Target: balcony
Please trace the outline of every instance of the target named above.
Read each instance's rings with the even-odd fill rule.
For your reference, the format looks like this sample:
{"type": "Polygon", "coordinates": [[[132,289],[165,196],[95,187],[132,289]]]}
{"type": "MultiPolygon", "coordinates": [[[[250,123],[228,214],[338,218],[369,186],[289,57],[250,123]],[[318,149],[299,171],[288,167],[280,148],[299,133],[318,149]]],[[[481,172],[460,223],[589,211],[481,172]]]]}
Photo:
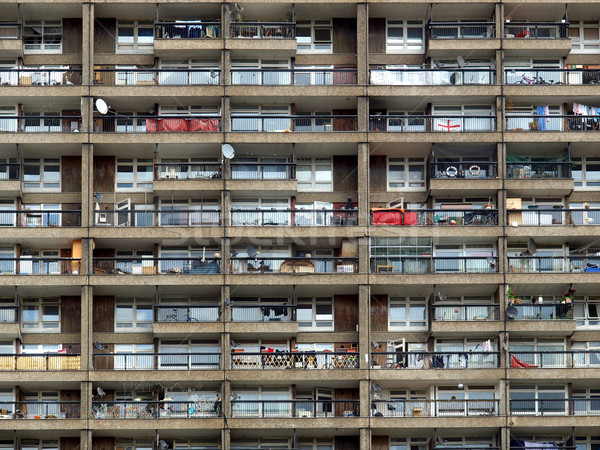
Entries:
{"type": "Polygon", "coordinates": [[[232,413],[231,418],[324,418],[343,417],[350,418],[359,416],[359,400],[273,400],[251,401],[236,400],[231,402],[232,413]]]}
{"type": "MultiPolygon", "coordinates": [[[[555,398],[517,400],[513,399],[509,400],[510,414],[512,416],[520,415],[531,416],[596,416],[600,414],[600,399],[594,398],[570,398],[555,398]]],[[[532,398],[535,393],[531,393],[532,398]]]]}
{"type": "Polygon", "coordinates": [[[600,70],[596,69],[566,69],[550,68],[518,69],[505,69],[505,83],[516,85],[574,85],[578,86],[585,85],[595,85],[600,84],[600,70]]]}
{"type": "Polygon", "coordinates": [[[550,209],[508,209],[508,225],[529,226],[539,226],[562,225],[569,223],[568,218],[572,213],[571,211],[562,209],[562,208],[550,209]]]}
{"type": "Polygon", "coordinates": [[[64,133],[79,132],[81,128],[81,116],[61,116],[57,115],[49,116],[33,115],[22,116],[0,116],[0,132],[11,133],[64,133]]]}
{"type": "Polygon", "coordinates": [[[339,132],[358,131],[358,119],[357,115],[271,115],[267,116],[245,115],[236,115],[231,117],[231,132],[339,132]]]}
{"type": "Polygon", "coordinates": [[[371,415],[375,417],[395,418],[406,417],[449,417],[472,416],[499,416],[499,411],[500,401],[495,399],[485,400],[418,400],[376,400],[372,401],[371,410],[371,415]]]}
{"type": "Polygon", "coordinates": [[[572,311],[572,304],[556,303],[558,304],[540,304],[528,305],[516,304],[512,305],[517,309],[517,314],[512,320],[573,320],[572,311]]]}
{"type": "MultiPolygon", "coordinates": [[[[96,132],[105,133],[149,133],[214,132],[220,131],[220,117],[196,116],[151,116],[129,115],[115,114],[114,116],[104,117],[96,117],[94,120],[94,127],[96,132]]],[[[0,124],[2,123],[2,119],[0,119],[0,124]]]]}
{"type": "Polygon", "coordinates": [[[93,366],[95,370],[118,370],[122,371],[143,370],[185,370],[213,370],[220,369],[221,365],[221,353],[204,353],[192,352],[166,353],[162,353],[99,353],[93,354],[93,366]]]}
{"type": "Polygon", "coordinates": [[[219,85],[221,80],[221,75],[220,70],[216,69],[94,69],[94,85],[122,86],[189,86],[212,85],[219,85]]]}
{"type": "Polygon", "coordinates": [[[434,162],[430,163],[430,168],[431,178],[438,179],[452,179],[456,180],[463,179],[479,179],[496,178],[498,175],[497,166],[497,162],[481,161],[475,161],[463,162],[457,161],[455,162],[434,162]]]}
{"type": "Polygon", "coordinates": [[[38,210],[28,209],[26,210],[0,210],[0,225],[4,227],[24,227],[28,228],[47,227],[76,227],[81,225],[81,210],[38,210]]]}
{"type": "Polygon", "coordinates": [[[409,210],[389,209],[371,210],[371,225],[422,226],[491,226],[498,225],[498,210],[491,209],[469,210],[433,210],[429,209],[425,210],[409,210]]]}
{"type": "Polygon", "coordinates": [[[495,321],[499,320],[499,304],[447,304],[432,304],[433,314],[433,320],[438,322],[477,321],[495,321]]]}
{"type": "Polygon", "coordinates": [[[180,20],[175,21],[170,21],[156,22],[155,27],[155,39],[202,39],[221,38],[221,23],[217,21],[197,20],[190,21],[180,20]]]}
{"type": "Polygon", "coordinates": [[[470,273],[498,273],[498,258],[494,256],[486,257],[467,257],[413,256],[371,256],[371,273],[386,274],[392,274],[396,273],[407,274],[430,274],[434,273],[441,274],[470,273]]]}
{"type": "Polygon", "coordinates": [[[296,163],[265,163],[239,162],[231,161],[231,180],[296,180],[296,163]]]}
{"type": "Polygon", "coordinates": [[[231,38],[250,38],[273,39],[295,39],[295,30],[296,26],[295,22],[233,22],[231,25],[231,38]]]}
{"type": "Polygon", "coordinates": [[[231,258],[232,267],[231,273],[238,274],[266,274],[283,273],[294,274],[327,273],[358,273],[358,258],[336,257],[260,257],[258,258],[231,258]]]}
{"type": "Polygon", "coordinates": [[[461,352],[451,351],[453,352],[372,352],[371,357],[374,365],[373,368],[396,369],[470,369],[499,368],[500,352],[463,351],[461,352]]]}
{"type": "Polygon", "coordinates": [[[379,132],[383,131],[392,132],[491,132],[496,130],[496,117],[488,115],[486,116],[434,116],[416,115],[370,115],[369,122],[370,131],[379,132]]]}
{"type": "Polygon", "coordinates": [[[268,352],[264,351],[259,353],[253,353],[247,352],[231,354],[231,365],[232,369],[245,369],[266,370],[289,369],[355,369],[359,368],[359,356],[357,353],[337,352],[268,352]]]}
{"type": "MultiPolygon", "coordinates": [[[[79,354],[53,354],[45,353],[43,354],[4,354],[0,355],[0,371],[45,371],[68,370],[81,370],[81,358],[79,354]]],[[[16,317],[17,312],[15,307],[12,311],[3,307],[0,312],[3,317],[8,311],[16,317]]]]}
{"type": "Polygon", "coordinates": [[[158,163],[154,165],[154,177],[155,181],[172,180],[196,180],[221,179],[222,175],[222,163],[158,163]]]}
{"type": "Polygon", "coordinates": [[[212,209],[186,209],[172,208],[174,209],[150,210],[144,210],[143,212],[139,210],[98,210],[94,212],[94,222],[95,226],[104,227],[198,227],[219,226],[221,218],[220,211],[212,209]]]}
{"type": "Polygon", "coordinates": [[[507,21],[504,26],[505,39],[516,38],[539,39],[568,39],[569,24],[566,22],[555,23],[551,22],[529,22],[507,21]]]}
{"type": "Polygon", "coordinates": [[[48,401],[44,402],[28,401],[16,401],[12,402],[0,402],[0,410],[5,411],[15,411],[10,415],[0,416],[0,418],[27,419],[69,419],[80,418],[80,402],[76,401],[48,401]]]}
{"type": "Polygon", "coordinates": [[[282,69],[271,68],[267,69],[231,69],[231,85],[264,85],[273,86],[277,85],[294,86],[316,86],[339,85],[355,85],[357,82],[357,69],[282,69]]]}
{"type": "Polygon", "coordinates": [[[21,31],[21,24],[18,22],[0,22],[0,52],[3,56],[14,57],[22,56],[23,52],[22,48],[21,31]]]}
{"type": "Polygon", "coordinates": [[[81,85],[81,69],[61,68],[62,69],[30,68],[23,68],[19,69],[11,68],[2,68],[0,71],[0,86],[64,86],[81,85]]]}
{"type": "Polygon", "coordinates": [[[250,304],[245,302],[243,303],[232,303],[230,307],[231,309],[231,322],[289,322],[296,321],[296,305],[259,303],[261,304],[250,304]]]}
{"type": "Polygon", "coordinates": [[[51,275],[78,274],[81,262],[81,258],[51,257],[32,257],[22,256],[19,258],[0,258],[0,274],[9,275],[51,275]]]}
{"type": "Polygon", "coordinates": [[[147,258],[118,258],[94,257],[93,264],[93,274],[132,274],[136,275],[147,274],[175,275],[180,274],[186,275],[197,274],[216,274],[221,273],[221,262],[220,258],[183,257],[147,258]]]}
{"type": "Polygon", "coordinates": [[[170,401],[101,401],[103,402],[94,401],[92,404],[91,419],[179,419],[216,418],[221,416],[221,407],[217,401],[198,401],[194,402],[170,401]]]}
{"type": "Polygon", "coordinates": [[[437,86],[460,85],[491,85],[495,84],[495,71],[490,69],[470,69],[460,68],[444,70],[445,69],[370,69],[370,85],[397,86],[437,86]]]}
{"type": "Polygon", "coordinates": [[[469,22],[430,22],[427,26],[427,54],[432,57],[448,59],[463,54],[468,54],[471,58],[482,57],[490,57],[499,47],[499,41],[496,37],[495,22],[491,21],[469,22]]]}
{"type": "Polygon", "coordinates": [[[489,22],[483,21],[481,22],[430,22],[428,25],[428,29],[429,39],[486,39],[495,37],[495,22],[489,22]]]}
{"type": "Polygon", "coordinates": [[[599,263],[600,265],[600,257],[596,256],[508,256],[508,271],[518,273],[567,273],[600,272],[599,263]]]}
{"type": "Polygon", "coordinates": [[[572,351],[509,351],[510,368],[596,368],[600,367],[600,351],[570,350],[572,351]]]}
{"type": "Polygon", "coordinates": [[[571,170],[572,166],[572,162],[525,162],[515,163],[507,162],[507,172],[506,177],[510,179],[568,179],[572,178],[571,170]]]}
{"type": "Polygon", "coordinates": [[[296,227],[307,226],[328,226],[357,225],[357,221],[356,216],[357,210],[335,209],[329,210],[323,209],[319,210],[299,209],[232,209],[230,213],[231,222],[231,226],[292,226],[296,227]]]}
{"type": "Polygon", "coordinates": [[[155,313],[155,322],[160,323],[175,323],[198,322],[216,322],[220,321],[220,305],[172,305],[159,305],[154,307],[155,313]]]}
{"type": "Polygon", "coordinates": [[[598,116],[574,115],[508,115],[506,118],[506,131],[536,131],[559,132],[563,131],[568,132],[590,132],[600,130],[600,121],[598,121],[598,116]]]}

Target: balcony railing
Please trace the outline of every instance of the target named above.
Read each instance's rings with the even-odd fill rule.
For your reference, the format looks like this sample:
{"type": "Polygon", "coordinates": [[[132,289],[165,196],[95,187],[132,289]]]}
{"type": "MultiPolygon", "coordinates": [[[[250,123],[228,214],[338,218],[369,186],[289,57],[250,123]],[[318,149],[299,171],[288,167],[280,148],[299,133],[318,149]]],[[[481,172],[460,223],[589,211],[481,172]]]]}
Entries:
{"type": "Polygon", "coordinates": [[[371,225],[378,225],[432,226],[481,226],[498,225],[498,210],[492,209],[468,210],[403,210],[388,210],[384,209],[371,211],[371,225]]]}
{"type": "Polygon", "coordinates": [[[398,85],[415,86],[420,85],[424,86],[451,85],[490,85],[495,83],[495,71],[490,69],[468,69],[459,68],[455,69],[370,69],[370,85],[398,85]]]}
{"type": "Polygon", "coordinates": [[[220,268],[220,258],[182,257],[165,257],[157,258],[145,257],[117,258],[95,257],[93,262],[94,268],[94,274],[192,274],[214,274],[221,273],[220,268]]]}
{"type": "Polygon", "coordinates": [[[284,304],[270,304],[264,303],[258,304],[238,303],[231,305],[230,309],[232,322],[288,322],[296,320],[296,306],[284,304]]]}
{"type": "Polygon", "coordinates": [[[232,162],[230,163],[231,167],[231,179],[256,180],[256,179],[267,180],[291,180],[296,179],[296,163],[264,163],[242,162],[232,162]]]}
{"type": "Polygon", "coordinates": [[[565,22],[558,23],[546,22],[519,22],[513,21],[505,23],[504,28],[505,38],[528,38],[551,39],[557,39],[568,38],[569,24],[565,22]]]}
{"type": "Polygon", "coordinates": [[[13,23],[14,22],[0,22],[0,39],[21,39],[21,24],[17,22],[13,23]]]}
{"type": "Polygon", "coordinates": [[[463,351],[451,351],[449,352],[372,352],[371,357],[374,364],[373,368],[398,369],[466,369],[499,368],[499,352],[463,351]]]}
{"type": "Polygon", "coordinates": [[[483,21],[481,22],[432,22],[428,23],[429,39],[480,39],[495,38],[495,22],[489,22],[483,21]]]}
{"type": "Polygon", "coordinates": [[[232,417],[237,418],[277,417],[280,418],[321,418],[344,417],[359,417],[359,400],[353,400],[273,400],[251,401],[236,400],[231,402],[232,413],[232,417]]]}
{"type": "Polygon", "coordinates": [[[571,85],[589,85],[600,84],[600,70],[596,69],[571,69],[549,68],[535,68],[531,69],[525,68],[514,68],[512,69],[505,69],[505,84],[511,84],[534,85],[558,85],[562,84],[571,85]]]}
{"type": "Polygon", "coordinates": [[[27,115],[25,116],[0,116],[0,132],[25,133],[35,133],[37,132],[54,133],[79,132],[81,128],[81,116],[53,116],[27,115]]]}
{"type": "Polygon", "coordinates": [[[155,27],[155,39],[192,39],[215,38],[221,38],[221,23],[217,21],[205,21],[195,20],[193,21],[170,21],[156,22],[155,27]]]}
{"type": "Polygon", "coordinates": [[[261,69],[234,69],[231,69],[231,85],[300,85],[304,86],[311,85],[355,85],[357,82],[357,69],[279,69],[275,68],[261,69]]]}
{"type": "Polygon", "coordinates": [[[371,416],[392,418],[403,417],[433,417],[456,416],[495,416],[499,415],[499,411],[500,401],[495,399],[487,400],[411,400],[398,399],[400,400],[373,400],[371,406],[371,416]]]}
{"type": "Polygon", "coordinates": [[[29,210],[0,210],[0,226],[5,227],[67,227],[80,226],[81,220],[81,210],[29,210]]]}
{"type": "Polygon", "coordinates": [[[46,401],[42,402],[32,401],[18,401],[8,402],[4,401],[0,403],[0,410],[5,410],[9,416],[15,419],[65,419],[80,418],[80,402],[76,401],[46,401]]]}
{"type": "Polygon", "coordinates": [[[220,211],[212,209],[168,209],[159,210],[102,210],[94,212],[94,225],[99,226],[140,227],[152,227],[156,226],[161,227],[175,226],[184,227],[207,226],[218,226],[220,223],[220,211]]]}
{"type": "Polygon", "coordinates": [[[267,115],[263,116],[249,115],[235,115],[231,117],[231,131],[236,132],[340,132],[357,131],[358,122],[357,115],[267,115]]]}
{"type": "Polygon", "coordinates": [[[43,257],[29,257],[23,256],[19,258],[0,258],[0,274],[13,275],[50,275],[73,274],[78,274],[80,266],[81,258],[43,257]]]}
{"type": "Polygon", "coordinates": [[[561,225],[567,224],[567,218],[570,214],[569,210],[560,209],[508,209],[508,225],[516,224],[520,226],[538,226],[561,225]]]}
{"type": "Polygon", "coordinates": [[[579,131],[587,132],[600,130],[600,123],[598,116],[584,115],[507,115],[506,120],[506,131],[579,131]]]}
{"type": "MultiPolygon", "coordinates": [[[[15,305],[16,306],[0,306],[0,324],[13,323],[18,323],[19,319],[18,317],[19,307],[15,305]]],[[[4,370],[1,363],[0,364],[0,370],[4,370]]],[[[1,361],[1,356],[0,359],[1,361]]]]}
{"type": "Polygon", "coordinates": [[[231,38],[253,38],[276,39],[295,39],[295,30],[296,24],[293,22],[235,22],[231,24],[231,38]]]}
{"type": "Polygon", "coordinates": [[[200,179],[220,179],[222,176],[222,163],[158,163],[154,165],[154,174],[155,180],[177,180],[200,179]]]}
{"type": "Polygon", "coordinates": [[[20,180],[21,163],[14,163],[0,163],[0,181],[5,180],[20,180]]]}
{"type": "Polygon", "coordinates": [[[517,368],[596,368],[600,367],[600,351],[570,350],[572,351],[510,351],[510,367],[517,368]]]}
{"type": "Polygon", "coordinates": [[[567,179],[572,178],[572,172],[571,174],[572,162],[522,162],[520,163],[507,163],[507,178],[522,179],[567,179]]]}
{"type": "Polygon", "coordinates": [[[116,114],[111,116],[97,117],[94,119],[96,132],[137,133],[160,133],[164,132],[168,133],[179,132],[216,132],[220,131],[220,117],[216,116],[195,116],[191,115],[181,116],[151,116],[129,115],[116,114]]]}
{"type": "Polygon", "coordinates": [[[101,353],[93,354],[93,362],[95,370],[211,370],[220,369],[221,365],[221,353],[200,353],[194,352],[166,353],[162,353],[101,353]]]}
{"type": "Polygon", "coordinates": [[[221,402],[214,400],[201,400],[199,401],[119,401],[96,401],[92,403],[91,419],[165,419],[216,418],[221,416],[221,402]]]}
{"type": "Polygon", "coordinates": [[[258,369],[262,370],[281,369],[355,369],[359,368],[359,353],[333,352],[277,352],[266,352],[254,353],[246,352],[231,354],[231,365],[232,369],[258,369]]]}
{"type": "Polygon", "coordinates": [[[171,323],[194,322],[215,322],[220,321],[220,307],[218,304],[212,305],[193,305],[158,305],[154,307],[155,313],[155,321],[159,323],[171,323]]]}
{"type": "MultiPolygon", "coordinates": [[[[0,86],[49,86],[72,85],[81,85],[81,69],[59,68],[61,69],[31,68],[2,68],[0,71],[0,86]]],[[[3,31],[0,26],[0,33],[3,31]]],[[[4,38],[0,36],[0,40],[4,38]]]]}
{"type": "Polygon", "coordinates": [[[433,116],[419,115],[415,114],[413,115],[370,115],[370,131],[407,132],[488,132],[496,130],[496,117],[491,115],[483,116],[445,116],[437,115],[433,116]]]}
{"type": "Polygon", "coordinates": [[[433,314],[433,321],[448,321],[452,322],[459,321],[494,321],[499,320],[499,304],[432,304],[433,314]]]}
{"type": "Polygon", "coordinates": [[[356,210],[334,209],[329,210],[279,209],[231,209],[231,226],[328,226],[357,225],[356,210]]]}
{"type": "MultiPolygon", "coordinates": [[[[593,416],[600,415],[600,399],[596,398],[566,398],[555,398],[514,400],[514,399],[509,400],[510,415],[552,416],[550,415],[571,416],[593,416]]],[[[535,393],[530,393],[532,397],[535,393]]]]}
{"type": "Polygon", "coordinates": [[[318,273],[357,273],[358,269],[358,258],[328,257],[260,257],[258,258],[231,258],[232,268],[232,273],[239,274],[258,274],[281,273],[299,274],[318,273]]]}
{"type": "Polygon", "coordinates": [[[596,256],[508,256],[508,272],[538,273],[585,272],[600,272],[600,257],[596,256]]]}
{"type": "Polygon", "coordinates": [[[497,162],[481,161],[457,162],[434,162],[430,163],[430,169],[431,177],[437,179],[470,179],[495,178],[499,175],[497,169],[498,165],[497,162]]]}
{"type": "MultiPolygon", "coordinates": [[[[53,354],[46,353],[42,354],[4,354],[0,355],[0,371],[13,371],[17,370],[30,371],[43,371],[66,370],[79,370],[81,367],[81,358],[79,354],[53,354]]],[[[12,309],[12,316],[16,318],[17,311],[12,309]]],[[[0,316],[7,310],[0,310],[0,316]]]]}
{"type": "Polygon", "coordinates": [[[486,257],[468,257],[414,256],[373,256],[371,259],[371,273],[391,274],[392,273],[423,274],[436,273],[441,274],[446,273],[450,274],[455,273],[496,273],[498,270],[498,258],[494,256],[486,257]]]}
{"type": "Polygon", "coordinates": [[[219,69],[173,69],[94,69],[94,84],[99,85],[138,86],[143,85],[176,86],[199,85],[220,85],[221,73],[219,69]]]}

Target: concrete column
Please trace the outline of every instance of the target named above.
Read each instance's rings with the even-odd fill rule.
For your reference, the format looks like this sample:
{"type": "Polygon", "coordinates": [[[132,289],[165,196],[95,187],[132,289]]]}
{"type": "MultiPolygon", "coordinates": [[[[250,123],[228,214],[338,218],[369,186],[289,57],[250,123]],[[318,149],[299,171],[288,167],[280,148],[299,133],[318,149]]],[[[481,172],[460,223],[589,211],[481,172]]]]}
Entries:
{"type": "Polygon", "coordinates": [[[221,382],[221,397],[222,401],[223,413],[227,419],[231,417],[231,401],[230,396],[232,391],[231,390],[230,382],[227,380],[221,382]]]}
{"type": "Polygon", "coordinates": [[[363,226],[367,226],[369,222],[369,182],[368,178],[369,174],[369,143],[358,143],[358,189],[358,225],[363,226]]]}
{"type": "Polygon", "coordinates": [[[226,303],[226,301],[230,300],[230,296],[231,292],[230,286],[222,286],[221,290],[222,296],[221,303],[222,301],[222,320],[224,320],[226,324],[231,321],[231,308],[226,303]]]}
{"type": "Polygon", "coordinates": [[[80,275],[93,274],[93,239],[84,237],[82,239],[82,254],[80,268],[80,275]]]}
{"type": "Polygon", "coordinates": [[[369,237],[362,237],[358,239],[359,243],[359,273],[364,274],[368,273],[370,269],[369,251],[370,239],[369,237]]]}
{"type": "Polygon", "coordinates": [[[367,55],[368,41],[368,5],[364,3],[360,4],[357,4],[357,78],[358,85],[366,85],[368,82],[368,59],[367,55]]]}
{"type": "Polygon", "coordinates": [[[229,333],[225,332],[223,335],[221,348],[222,350],[222,366],[227,370],[231,370],[231,338],[229,333]]]}
{"type": "Polygon", "coordinates": [[[93,144],[83,144],[81,150],[81,214],[81,227],[85,228],[94,224],[94,208],[95,202],[90,199],[93,193],[93,144]]]}
{"type": "Polygon", "coordinates": [[[224,450],[228,450],[231,448],[230,429],[222,429],[221,449],[224,450]]]}
{"type": "Polygon", "coordinates": [[[368,130],[369,116],[369,103],[367,97],[362,96],[357,98],[357,103],[358,125],[358,131],[365,132],[368,130]]]}
{"type": "Polygon", "coordinates": [[[371,430],[367,428],[362,428],[361,427],[359,436],[360,442],[360,450],[370,450],[371,448],[371,430]]]}
{"type": "Polygon", "coordinates": [[[93,331],[92,327],[93,323],[93,288],[90,286],[82,286],[81,289],[81,370],[92,370],[93,366],[92,361],[93,331]]]}
{"type": "Polygon", "coordinates": [[[80,394],[81,398],[80,403],[80,416],[82,419],[90,417],[91,410],[92,404],[92,396],[93,398],[92,389],[92,381],[82,381],[80,385],[80,394]]]}
{"type": "Polygon", "coordinates": [[[231,71],[230,73],[231,65],[231,61],[230,50],[224,49],[221,55],[221,64],[223,77],[222,75],[221,79],[221,83],[225,83],[226,87],[231,85],[231,71]]]}
{"type": "Polygon", "coordinates": [[[361,380],[359,383],[360,413],[360,417],[369,417],[371,410],[370,406],[371,404],[370,392],[371,388],[371,380],[361,380]]]}
{"type": "MultiPolygon", "coordinates": [[[[371,363],[370,351],[371,347],[370,342],[370,334],[369,330],[370,320],[370,287],[367,285],[359,285],[359,324],[358,322],[359,340],[360,368],[367,369],[371,363]]],[[[362,403],[361,405],[361,412],[362,410],[362,403]]]]}
{"type": "Polygon", "coordinates": [[[221,37],[226,39],[231,36],[231,9],[234,5],[231,3],[227,4],[223,3],[222,14],[222,20],[221,18],[222,25],[222,35],[221,37]]]}
{"type": "Polygon", "coordinates": [[[92,430],[80,430],[80,441],[79,450],[91,450],[92,448],[92,430]]]}
{"type": "Polygon", "coordinates": [[[221,122],[222,122],[221,126],[223,131],[227,132],[231,132],[230,109],[230,97],[223,97],[222,101],[221,116],[221,122]]]}
{"type": "Polygon", "coordinates": [[[82,8],[82,85],[91,85],[93,78],[94,44],[94,31],[95,11],[93,3],[83,3],[82,8]]]}
{"type": "Polygon", "coordinates": [[[510,439],[511,431],[510,427],[502,427],[500,431],[500,446],[499,446],[501,450],[510,450],[510,439]]]}

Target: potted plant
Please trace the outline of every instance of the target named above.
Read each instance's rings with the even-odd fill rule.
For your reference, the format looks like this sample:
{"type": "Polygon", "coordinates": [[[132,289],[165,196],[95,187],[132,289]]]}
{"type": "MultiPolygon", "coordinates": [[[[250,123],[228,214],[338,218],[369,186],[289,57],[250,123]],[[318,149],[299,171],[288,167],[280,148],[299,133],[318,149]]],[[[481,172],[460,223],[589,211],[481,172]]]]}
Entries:
{"type": "Polygon", "coordinates": [[[520,304],[522,299],[518,298],[515,292],[512,288],[508,287],[507,290],[507,296],[510,304],[511,303],[520,304]]]}

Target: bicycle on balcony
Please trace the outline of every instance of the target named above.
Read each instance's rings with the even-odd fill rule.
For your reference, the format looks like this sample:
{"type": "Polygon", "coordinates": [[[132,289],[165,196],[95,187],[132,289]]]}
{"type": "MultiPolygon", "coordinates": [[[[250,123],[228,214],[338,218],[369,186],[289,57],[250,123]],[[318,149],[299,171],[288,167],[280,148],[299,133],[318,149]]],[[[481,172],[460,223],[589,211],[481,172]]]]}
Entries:
{"type": "Polygon", "coordinates": [[[190,316],[189,311],[186,311],[184,316],[180,319],[177,308],[173,308],[172,313],[165,316],[165,321],[168,322],[198,322],[198,319],[192,316],[190,316]]]}

